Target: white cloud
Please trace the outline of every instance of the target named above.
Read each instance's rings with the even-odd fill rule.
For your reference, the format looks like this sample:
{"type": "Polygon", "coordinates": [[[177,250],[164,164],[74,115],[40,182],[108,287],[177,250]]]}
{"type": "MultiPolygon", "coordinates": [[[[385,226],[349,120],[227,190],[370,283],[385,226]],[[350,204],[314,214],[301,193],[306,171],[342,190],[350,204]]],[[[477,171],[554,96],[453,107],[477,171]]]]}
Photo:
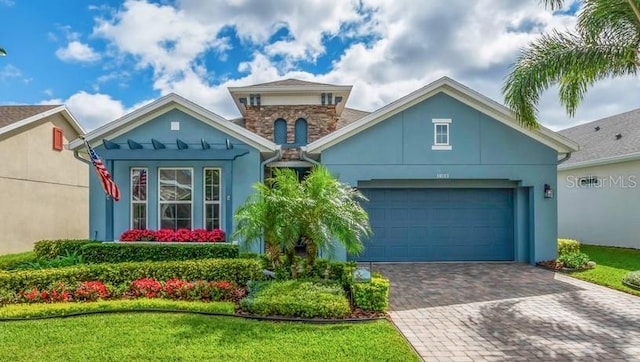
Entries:
{"type": "Polygon", "coordinates": [[[0,81],[3,81],[12,78],[19,78],[23,77],[23,74],[21,70],[11,64],[9,64],[4,66],[4,67],[0,69],[0,81]]]}
{"type": "MultiPolygon", "coordinates": [[[[108,41],[108,53],[119,65],[122,59],[134,59],[136,69],[109,68],[109,73],[98,79],[96,85],[115,79],[117,74],[129,74],[141,69],[152,69],[152,87],[162,95],[175,91],[225,117],[236,117],[238,113],[226,88],[285,78],[354,85],[348,107],[374,110],[444,75],[449,76],[497,101],[502,102],[501,87],[509,67],[521,48],[544,32],[572,28],[576,17],[553,15],[536,1],[486,0],[413,1],[357,0],[343,1],[311,0],[307,1],[285,0],[275,2],[240,0],[213,3],[196,0],[177,0],[174,4],[129,0],[96,21],[92,36],[108,41]],[[369,41],[357,41],[336,54],[330,69],[317,74],[299,69],[299,62],[312,63],[328,52],[326,39],[338,37],[347,38],[367,35],[369,41]],[[232,46],[242,46],[253,51],[251,59],[240,59],[237,68],[241,76],[220,80],[215,61],[205,60],[205,56],[215,53],[222,62],[232,46]],[[221,30],[234,28],[242,44],[233,44],[220,36],[221,30]],[[285,39],[270,40],[283,26],[289,31],[285,39]],[[219,78],[212,81],[213,73],[219,78]]],[[[555,100],[557,96],[551,91],[543,94],[540,118],[543,123],[556,128],[640,106],[637,83],[630,80],[617,80],[600,83],[585,100],[575,119],[569,119],[555,100]]],[[[79,92],[70,98],[82,96],[110,109],[107,113],[118,114],[126,110],[121,102],[104,95],[79,92]]],[[[87,110],[87,118],[96,124],[116,118],[94,116],[87,110]]]]}
{"type": "Polygon", "coordinates": [[[100,55],[96,52],[88,45],[76,40],[73,40],[68,43],[66,47],[60,48],[56,51],[56,55],[60,60],[68,62],[76,62],[85,63],[94,62],[100,59],[100,55]]]}
{"type": "Polygon", "coordinates": [[[66,104],[77,119],[87,131],[91,130],[120,117],[129,111],[123,106],[122,102],[114,99],[109,95],[98,93],[88,93],[83,90],[72,95],[65,100],[61,99],[51,99],[40,102],[42,104],[66,104]]]}

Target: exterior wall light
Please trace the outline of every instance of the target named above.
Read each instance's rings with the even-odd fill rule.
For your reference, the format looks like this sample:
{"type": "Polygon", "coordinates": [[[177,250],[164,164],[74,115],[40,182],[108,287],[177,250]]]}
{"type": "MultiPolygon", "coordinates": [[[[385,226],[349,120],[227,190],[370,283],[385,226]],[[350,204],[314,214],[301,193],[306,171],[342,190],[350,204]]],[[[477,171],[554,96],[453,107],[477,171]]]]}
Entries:
{"type": "Polygon", "coordinates": [[[553,198],[553,190],[549,184],[545,184],[544,187],[544,198],[550,199],[553,198]]]}

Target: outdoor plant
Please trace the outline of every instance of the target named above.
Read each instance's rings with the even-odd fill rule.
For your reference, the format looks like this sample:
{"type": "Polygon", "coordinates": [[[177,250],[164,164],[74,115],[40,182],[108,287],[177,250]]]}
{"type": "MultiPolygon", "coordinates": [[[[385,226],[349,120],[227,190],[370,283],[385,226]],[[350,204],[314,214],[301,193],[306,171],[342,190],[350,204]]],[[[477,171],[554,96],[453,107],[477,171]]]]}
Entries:
{"type": "Polygon", "coordinates": [[[208,230],[204,229],[196,229],[192,230],[188,229],[180,229],[176,230],[170,229],[161,229],[156,231],[143,229],[131,229],[122,233],[120,237],[120,241],[130,242],[135,241],[147,241],[170,242],[224,242],[226,236],[223,230],[219,229],[208,230]]]}
{"type": "Polygon", "coordinates": [[[580,252],[580,245],[579,241],[572,239],[567,239],[559,238],[557,242],[558,254],[561,255],[580,252]]]}
{"type": "Polygon", "coordinates": [[[75,299],[81,301],[95,301],[99,299],[104,299],[109,297],[109,293],[107,289],[106,285],[99,281],[84,281],[78,286],[73,294],[75,299]]]}
{"type": "Polygon", "coordinates": [[[34,252],[38,259],[54,259],[58,257],[63,257],[72,254],[76,254],[85,245],[95,243],[99,243],[98,241],[90,240],[61,239],[63,240],[42,240],[35,243],[34,248],[34,252]]]}
{"type": "Polygon", "coordinates": [[[136,298],[138,297],[155,298],[160,296],[163,289],[162,284],[156,280],[151,278],[143,278],[132,281],[129,289],[126,295],[136,298]]]}
{"type": "Polygon", "coordinates": [[[388,309],[389,291],[389,280],[381,277],[372,277],[371,282],[353,283],[352,287],[353,299],[354,305],[366,311],[384,312],[388,309]]]}
{"type": "Polygon", "coordinates": [[[633,271],[626,274],[623,279],[623,282],[634,287],[640,289],[640,270],[638,271],[633,271]]]}
{"type": "Polygon", "coordinates": [[[52,259],[42,259],[42,258],[16,265],[11,269],[16,270],[28,270],[39,269],[54,268],[71,266],[85,263],[84,262],[84,259],[78,251],[71,253],[67,250],[65,256],[58,256],[52,259]]]}
{"type": "MultiPolygon", "coordinates": [[[[235,216],[237,227],[234,237],[249,245],[263,238],[268,256],[274,268],[279,267],[282,251],[286,253],[290,265],[294,265],[293,260],[295,247],[300,240],[306,248],[307,268],[312,270],[319,250],[325,251],[330,255],[334,252],[337,244],[341,244],[349,254],[358,254],[362,249],[362,239],[370,235],[371,231],[366,211],[358,203],[367,200],[360,192],[348,185],[340,182],[332,176],[327,169],[317,165],[304,180],[300,181],[295,171],[288,169],[276,169],[273,176],[262,183],[254,185],[255,192],[237,211],[235,216]]],[[[293,278],[297,276],[298,270],[292,267],[291,271],[293,278]]]]}
{"type": "Polygon", "coordinates": [[[120,241],[156,241],[156,233],[150,230],[142,229],[131,229],[122,233],[120,237],[120,241]]]}
{"type": "Polygon", "coordinates": [[[80,251],[85,262],[92,263],[112,263],[142,261],[172,261],[196,259],[229,258],[238,258],[239,254],[239,250],[238,246],[227,243],[204,243],[200,245],[188,244],[168,244],[162,243],[140,244],[118,243],[97,243],[84,246],[80,251]]]}
{"type": "Polygon", "coordinates": [[[558,257],[557,261],[561,263],[564,267],[572,269],[578,269],[585,268],[590,259],[588,255],[584,253],[578,252],[571,252],[569,253],[563,254],[558,257]]]}

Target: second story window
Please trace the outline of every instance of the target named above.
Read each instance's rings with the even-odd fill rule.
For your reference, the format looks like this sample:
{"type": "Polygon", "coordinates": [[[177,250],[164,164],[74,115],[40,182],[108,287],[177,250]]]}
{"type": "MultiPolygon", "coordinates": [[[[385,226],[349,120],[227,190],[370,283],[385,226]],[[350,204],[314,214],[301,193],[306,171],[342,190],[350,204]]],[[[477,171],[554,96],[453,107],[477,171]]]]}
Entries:
{"type": "Polygon", "coordinates": [[[302,118],[301,118],[296,121],[295,126],[295,144],[300,146],[305,145],[307,144],[308,140],[308,125],[306,120],[302,118]]]}
{"type": "Polygon", "coordinates": [[[287,125],[285,120],[283,119],[277,119],[274,123],[274,143],[279,144],[277,145],[282,145],[287,143],[287,125]]]}

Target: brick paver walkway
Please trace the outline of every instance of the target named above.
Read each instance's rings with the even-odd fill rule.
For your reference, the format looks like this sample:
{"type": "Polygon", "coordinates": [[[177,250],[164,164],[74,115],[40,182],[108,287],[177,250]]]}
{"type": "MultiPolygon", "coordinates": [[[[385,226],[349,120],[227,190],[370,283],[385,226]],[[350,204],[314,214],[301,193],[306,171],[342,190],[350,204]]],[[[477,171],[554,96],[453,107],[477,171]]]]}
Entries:
{"type": "Polygon", "coordinates": [[[504,360],[543,361],[640,361],[640,298],[541,269],[521,264],[376,264],[372,269],[380,271],[391,279],[391,319],[426,361],[500,361],[504,360]]]}

